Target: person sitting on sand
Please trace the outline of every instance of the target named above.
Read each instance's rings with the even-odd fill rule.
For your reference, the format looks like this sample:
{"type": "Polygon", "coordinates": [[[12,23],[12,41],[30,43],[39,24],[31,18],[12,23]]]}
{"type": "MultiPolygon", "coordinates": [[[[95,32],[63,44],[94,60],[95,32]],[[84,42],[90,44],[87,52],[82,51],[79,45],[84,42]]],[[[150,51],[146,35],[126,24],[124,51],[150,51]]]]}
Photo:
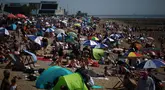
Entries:
{"type": "Polygon", "coordinates": [[[104,68],[104,75],[107,76],[111,76],[110,72],[108,72],[108,67],[106,65],[104,68]]]}
{"type": "Polygon", "coordinates": [[[10,90],[17,90],[16,77],[13,77],[12,81],[11,79],[11,85],[10,90]]]}
{"type": "Polygon", "coordinates": [[[2,73],[4,73],[4,77],[1,84],[0,90],[10,90],[10,84],[9,80],[10,76],[10,72],[7,70],[6,70],[2,73]]]}

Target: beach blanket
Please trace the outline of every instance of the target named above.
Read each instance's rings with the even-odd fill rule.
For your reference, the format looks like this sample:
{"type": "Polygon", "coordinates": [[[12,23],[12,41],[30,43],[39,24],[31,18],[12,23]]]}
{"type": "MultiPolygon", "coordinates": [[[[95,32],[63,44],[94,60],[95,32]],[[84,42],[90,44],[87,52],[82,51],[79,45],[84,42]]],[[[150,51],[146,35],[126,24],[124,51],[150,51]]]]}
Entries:
{"type": "Polygon", "coordinates": [[[52,62],[52,60],[42,57],[37,56],[37,60],[48,62],[52,62]]]}

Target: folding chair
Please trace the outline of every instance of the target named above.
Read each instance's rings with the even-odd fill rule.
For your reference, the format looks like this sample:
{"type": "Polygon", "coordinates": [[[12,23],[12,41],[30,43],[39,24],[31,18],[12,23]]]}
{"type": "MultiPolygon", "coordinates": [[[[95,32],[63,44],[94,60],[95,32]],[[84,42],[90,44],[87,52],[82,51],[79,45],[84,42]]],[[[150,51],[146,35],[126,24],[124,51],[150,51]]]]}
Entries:
{"type": "Polygon", "coordinates": [[[9,57],[10,61],[6,66],[7,69],[8,67],[12,66],[11,64],[13,63],[13,69],[15,68],[16,69],[22,70],[26,67],[25,66],[22,60],[20,59],[22,58],[18,56],[13,54],[9,54],[8,59],[9,57]]]}

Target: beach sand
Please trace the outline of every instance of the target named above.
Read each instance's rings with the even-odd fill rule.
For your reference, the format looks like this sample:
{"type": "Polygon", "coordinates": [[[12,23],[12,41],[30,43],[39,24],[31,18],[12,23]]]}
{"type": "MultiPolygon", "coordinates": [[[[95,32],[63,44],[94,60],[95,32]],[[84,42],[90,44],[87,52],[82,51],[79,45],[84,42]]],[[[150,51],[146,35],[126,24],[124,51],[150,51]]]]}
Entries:
{"type": "MultiPolygon", "coordinates": [[[[35,81],[31,82],[33,81],[27,81],[25,78],[26,74],[25,74],[21,72],[12,71],[9,69],[11,73],[11,79],[13,76],[17,76],[23,78],[17,81],[18,89],[19,90],[38,90],[40,89],[36,89],[35,86],[35,81]]],[[[95,79],[96,86],[97,85],[99,85],[104,87],[104,89],[96,89],[99,90],[112,90],[114,89],[110,89],[120,80],[116,77],[108,77],[109,80],[95,79]]],[[[47,68],[49,64],[49,63],[41,61],[38,61],[37,64],[41,66],[37,67],[35,68],[47,68]]],[[[116,21],[122,24],[125,23],[131,25],[133,25],[133,22],[132,23],[128,23],[128,19],[120,19],[114,20],[113,18],[113,21],[116,21]]],[[[5,66],[5,64],[0,64],[0,81],[2,81],[3,77],[3,73],[4,69],[3,69],[5,66]]],[[[103,69],[104,65],[102,66],[101,66],[98,68],[89,68],[91,69],[98,73],[102,73],[103,75],[103,69]]],[[[123,42],[122,45],[124,47],[129,47],[129,45],[127,43],[123,42]]],[[[101,29],[100,27],[98,32],[102,32],[102,27],[101,29]]],[[[139,20],[135,19],[131,21],[133,21],[135,22],[136,20],[136,22],[139,20]]],[[[145,21],[146,20],[142,21],[140,21],[144,23],[145,21]]],[[[105,20],[100,21],[103,23],[104,21],[105,20]]],[[[150,20],[149,22],[151,22],[150,20]]],[[[117,90],[116,88],[115,90],[117,90]]]]}

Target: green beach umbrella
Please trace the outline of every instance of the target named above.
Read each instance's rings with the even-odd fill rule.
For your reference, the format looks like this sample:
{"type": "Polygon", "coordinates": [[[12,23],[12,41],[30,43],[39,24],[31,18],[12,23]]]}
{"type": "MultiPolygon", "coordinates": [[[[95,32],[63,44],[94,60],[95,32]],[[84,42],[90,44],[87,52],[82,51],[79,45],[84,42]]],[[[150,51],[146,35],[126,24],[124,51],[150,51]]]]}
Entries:
{"type": "Polygon", "coordinates": [[[69,36],[73,36],[71,37],[77,38],[77,34],[73,32],[70,32],[66,34],[69,36]]]}

